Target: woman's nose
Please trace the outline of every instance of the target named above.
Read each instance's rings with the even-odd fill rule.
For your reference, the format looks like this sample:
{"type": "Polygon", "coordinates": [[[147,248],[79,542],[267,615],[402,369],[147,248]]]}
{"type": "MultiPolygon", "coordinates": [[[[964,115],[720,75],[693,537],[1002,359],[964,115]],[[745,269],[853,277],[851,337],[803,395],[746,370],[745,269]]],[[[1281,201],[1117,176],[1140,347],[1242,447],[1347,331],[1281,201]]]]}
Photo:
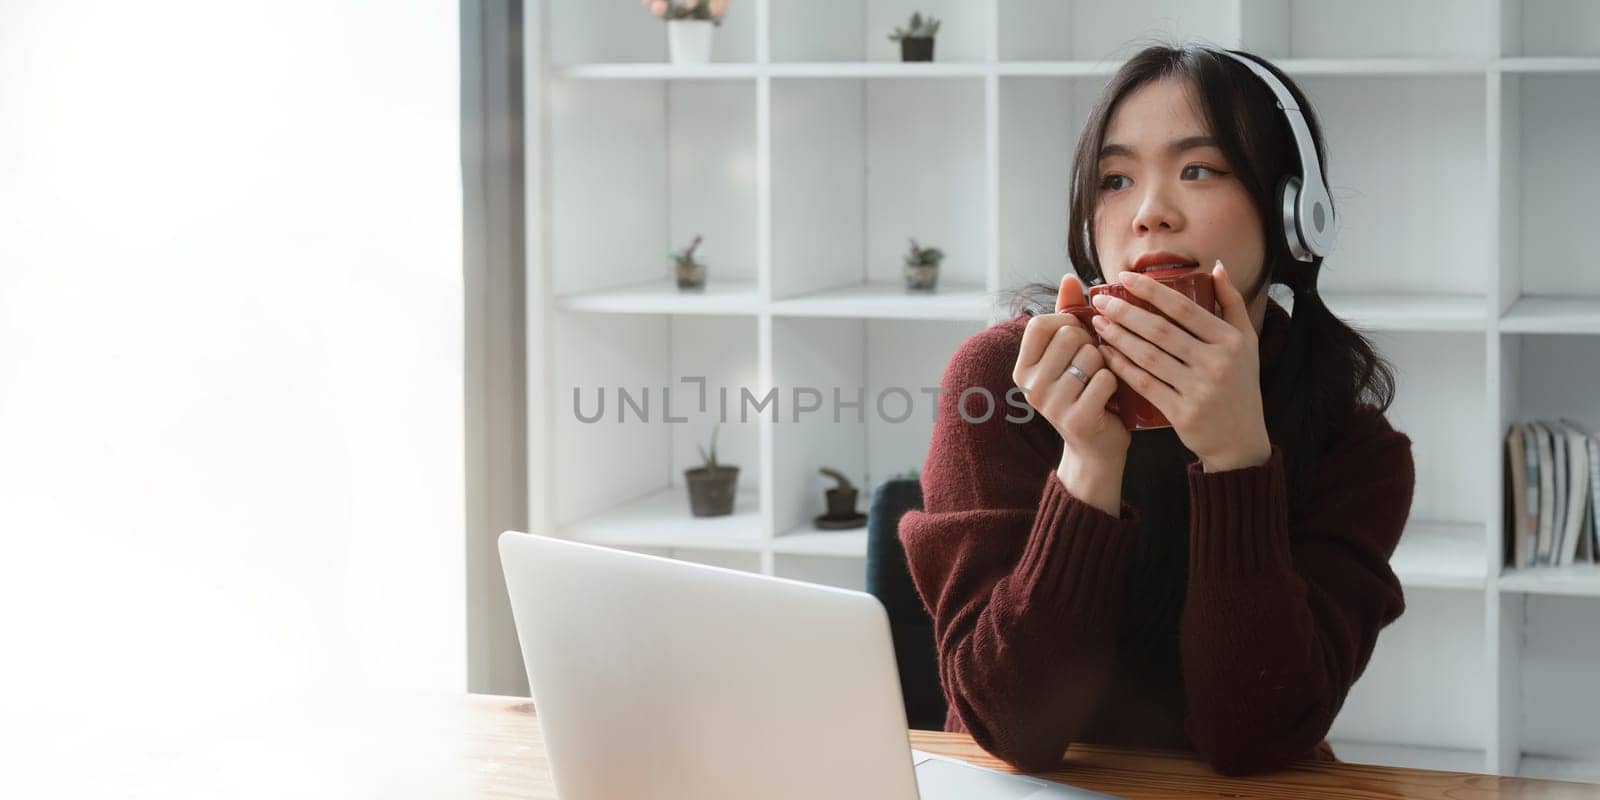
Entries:
{"type": "Polygon", "coordinates": [[[1183,225],[1183,216],[1175,204],[1171,203],[1164,187],[1154,186],[1147,190],[1143,196],[1132,223],[1137,232],[1148,233],[1159,230],[1170,231],[1180,230],[1183,225]]]}

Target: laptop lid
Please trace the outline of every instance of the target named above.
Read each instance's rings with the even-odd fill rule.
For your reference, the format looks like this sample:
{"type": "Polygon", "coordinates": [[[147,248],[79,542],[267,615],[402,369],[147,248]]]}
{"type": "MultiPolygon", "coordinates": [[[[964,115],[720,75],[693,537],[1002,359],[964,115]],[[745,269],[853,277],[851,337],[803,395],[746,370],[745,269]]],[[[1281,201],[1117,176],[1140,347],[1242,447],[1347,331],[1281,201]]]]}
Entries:
{"type": "Polygon", "coordinates": [[[678,798],[871,798],[913,800],[918,796],[887,618],[880,603],[868,594],[516,532],[505,532],[498,542],[511,605],[558,794],[565,800],[610,800],[623,797],[678,798]]]}

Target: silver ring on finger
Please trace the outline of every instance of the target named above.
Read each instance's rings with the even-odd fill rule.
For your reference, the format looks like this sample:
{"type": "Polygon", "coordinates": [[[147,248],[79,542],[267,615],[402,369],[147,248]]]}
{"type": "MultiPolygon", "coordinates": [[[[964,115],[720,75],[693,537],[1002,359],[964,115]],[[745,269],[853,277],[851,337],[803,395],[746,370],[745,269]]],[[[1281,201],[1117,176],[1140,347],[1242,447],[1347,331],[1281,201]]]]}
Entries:
{"type": "Polygon", "coordinates": [[[1065,371],[1066,374],[1070,374],[1081,382],[1086,386],[1089,382],[1090,378],[1079,368],[1075,365],[1069,364],[1065,371]]]}

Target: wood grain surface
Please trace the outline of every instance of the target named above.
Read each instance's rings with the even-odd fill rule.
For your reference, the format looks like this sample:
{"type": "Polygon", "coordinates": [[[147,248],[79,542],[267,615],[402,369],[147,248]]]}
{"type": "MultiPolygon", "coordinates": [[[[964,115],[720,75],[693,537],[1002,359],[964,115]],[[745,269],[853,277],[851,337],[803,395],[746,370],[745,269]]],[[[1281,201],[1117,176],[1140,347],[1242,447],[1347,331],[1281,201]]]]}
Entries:
{"type": "MultiPolygon", "coordinates": [[[[1600,797],[1600,785],[1339,763],[1301,762],[1282,772],[1248,778],[1221,778],[1198,758],[1182,753],[1075,745],[1068,750],[1061,770],[1038,776],[1128,798],[1332,798],[1336,799],[1413,798],[1469,800],[1496,798],[1538,798],[1542,800],[1600,797]]],[[[481,797],[555,799],[534,710],[525,699],[473,696],[467,701],[478,721],[475,769],[492,772],[501,779],[482,787],[481,797]]],[[[912,747],[960,759],[985,767],[1014,771],[978,747],[969,735],[911,730],[912,747]]]]}

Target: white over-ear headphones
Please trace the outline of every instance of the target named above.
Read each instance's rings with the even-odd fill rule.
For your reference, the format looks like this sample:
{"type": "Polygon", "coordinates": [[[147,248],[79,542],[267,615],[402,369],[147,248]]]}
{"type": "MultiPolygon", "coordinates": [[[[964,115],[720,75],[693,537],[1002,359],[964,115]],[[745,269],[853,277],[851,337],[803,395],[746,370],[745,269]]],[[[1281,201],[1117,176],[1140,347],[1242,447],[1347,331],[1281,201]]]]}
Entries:
{"type": "Polygon", "coordinates": [[[1211,51],[1241,63],[1264,82],[1273,93],[1291,128],[1299,155],[1301,176],[1286,176],[1279,188],[1285,238],[1291,254],[1298,260],[1308,262],[1319,256],[1327,256],[1333,242],[1335,216],[1328,192],[1322,177],[1313,138],[1300,108],[1293,95],[1275,74],[1254,60],[1230,51],[1218,49],[1211,51]]]}

